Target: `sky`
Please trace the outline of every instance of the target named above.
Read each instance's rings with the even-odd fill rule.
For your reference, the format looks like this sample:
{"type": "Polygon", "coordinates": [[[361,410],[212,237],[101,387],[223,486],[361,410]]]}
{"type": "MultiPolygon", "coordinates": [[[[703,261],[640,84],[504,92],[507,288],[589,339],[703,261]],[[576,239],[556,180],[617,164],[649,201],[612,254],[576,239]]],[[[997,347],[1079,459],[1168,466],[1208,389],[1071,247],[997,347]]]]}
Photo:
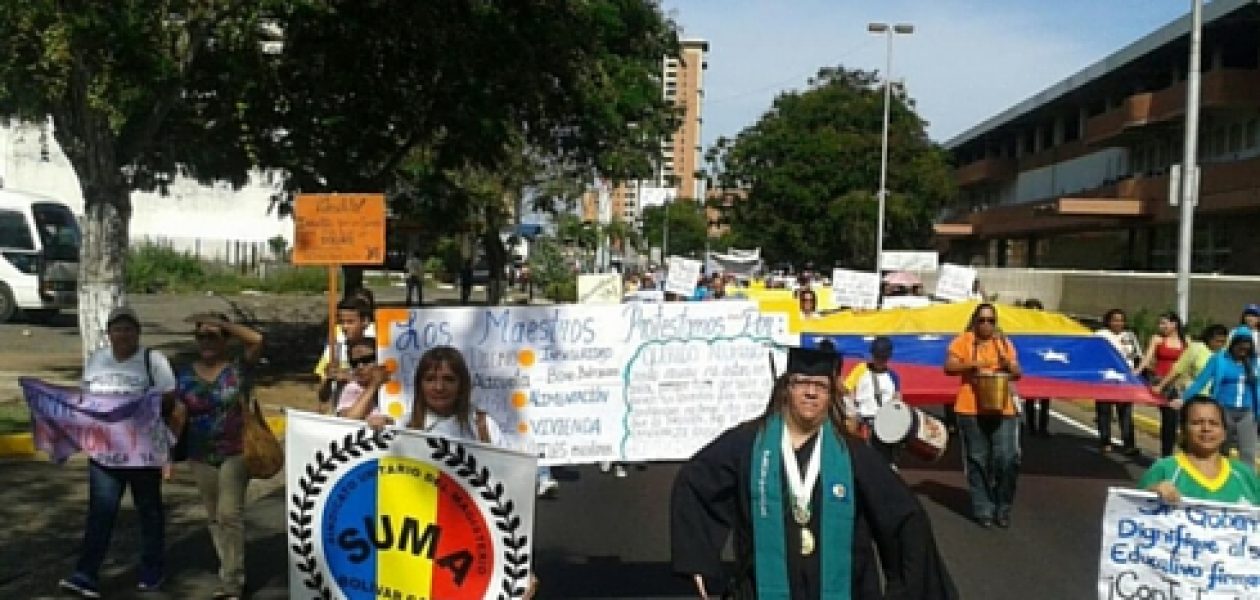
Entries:
{"type": "Polygon", "coordinates": [[[706,39],[711,43],[705,80],[702,138],[706,148],[719,136],[731,137],[758,120],[780,92],[804,89],[807,79],[823,66],[840,66],[885,71],[886,38],[866,32],[868,22],[911,23],[915,33],[893,37],[892,78],[903,81],[934,141],[943,142],[1102,59],[1188,12],[1191,0],[662,0],[661,7],[681,28],[682,37],[706,39]]]}

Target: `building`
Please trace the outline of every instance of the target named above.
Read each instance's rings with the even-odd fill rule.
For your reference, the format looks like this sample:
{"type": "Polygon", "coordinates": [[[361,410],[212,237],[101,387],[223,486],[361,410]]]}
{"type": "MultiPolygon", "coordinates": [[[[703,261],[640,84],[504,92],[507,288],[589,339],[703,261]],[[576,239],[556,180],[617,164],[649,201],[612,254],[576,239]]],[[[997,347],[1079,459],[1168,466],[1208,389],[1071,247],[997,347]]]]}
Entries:
{"type": "MultiPolygon", "coordinates": [[[[1190,19],[1188,14],[945,143],[955,160],[959,197],[936,226],[937,244],[949,261],[992,266],[1168,271],[1175,269],[1179,231],[1179,207],[1169,205],[1170,171],[1182,161],[1190,19]]],[[[1200,188],[1195,218],[1194,271],[1260,274],[1260,246],[1253,242],[1252,230],[1260,219],[1260,0],[1215,0],[1204,7],[1199,154],[1200,188]]]]}
{"type": "MultiPolygon", "coordinates": [[[[630,223],[640,223],[642,208],[653,204],[666,196],[679,199],[695,199],[704,197],[704,178],[698,175],[702,162],[701,130],[704,89],[704,72],[707,68],[708,41],[696,39],[687,39],[680,42],[680,55],[663,57],[661,79],[663,97],[678,106],[680,123],[675,133],[661,140],[661,161],[652,179],[616,184],[610,192],[611,216],[630,223]]],[[[584,195],[582,203],[582,217],[589,221],[597,220],[598,198],[596,192],[592,191],[584,195]]]]}

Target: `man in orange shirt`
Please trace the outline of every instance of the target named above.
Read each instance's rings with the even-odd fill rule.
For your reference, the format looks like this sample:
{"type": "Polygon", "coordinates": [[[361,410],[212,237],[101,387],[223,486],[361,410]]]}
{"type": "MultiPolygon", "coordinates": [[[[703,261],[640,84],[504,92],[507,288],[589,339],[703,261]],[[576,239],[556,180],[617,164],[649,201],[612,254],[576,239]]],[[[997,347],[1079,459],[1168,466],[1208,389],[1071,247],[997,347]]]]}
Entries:
{"type": "Polygon", "coordinates": [[[976,382],[987,374],[1004,373],[1013,381],[1022,375],[1013,344],[998,330],[996,308],[990,303],[980,303],[972,314],[968,329],[950,344],[944,368],[948,375],[960,376],[961,383],[954,406],[963,443],[964,467],[972,501],[973,515],[979,525],[986,528],[995,524],[1003,528],[1009,527],[1019,465],[1019,420],[1009,387],[1000,409],[987,408],[977,401],[976,382]]]}

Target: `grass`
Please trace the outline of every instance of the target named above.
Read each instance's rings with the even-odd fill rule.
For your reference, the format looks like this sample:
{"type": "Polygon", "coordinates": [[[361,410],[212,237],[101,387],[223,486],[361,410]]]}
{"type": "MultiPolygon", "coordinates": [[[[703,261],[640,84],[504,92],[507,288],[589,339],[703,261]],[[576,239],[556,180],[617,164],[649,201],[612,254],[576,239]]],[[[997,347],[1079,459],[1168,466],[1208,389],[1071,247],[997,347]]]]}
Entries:
{"type": "Polygon", "coordinates": [[[23,402],[2,402],[0,405],[0,434],[26,433],[30,431],[30,419],[27,405],[23,402]]]}
{"type": "Polygon", "coordinates": [[[271,265],[265,277],[242,273],[230,266],[202,260],[191,254],[156,245],[149,244],[133,248],[128,258],[126,277],[127,291],[137,293],[211,291],[222,294],[236,294],[246,289],[274,293],[309,293],[325,291],[327,284],[327,270],[321,267],[293,267],[286,265],[271,265]]]}

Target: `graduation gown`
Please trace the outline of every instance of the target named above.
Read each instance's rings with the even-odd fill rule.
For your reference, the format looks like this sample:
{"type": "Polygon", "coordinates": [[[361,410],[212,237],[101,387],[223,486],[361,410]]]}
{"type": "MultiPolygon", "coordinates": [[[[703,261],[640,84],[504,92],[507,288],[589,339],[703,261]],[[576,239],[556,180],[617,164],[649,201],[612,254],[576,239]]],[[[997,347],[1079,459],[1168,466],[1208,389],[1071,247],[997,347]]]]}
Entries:
{"type": "MultiPolygon", "coordinates": [[[[760,423],[750,421],[728,430],[696,454],[678,473],[671,495],[671,535],[673,571],[683,576],[703,575],[711,595],[725,589],[726,597],[756,598],[754,547],[751,508],[752,449],[760,423]],[[720,554],[733,531],[736,572],[724,577],[720,554]]],[[[850,456],[857,498],[852,554],[852,599],[882,598],[916,600],[957,599],[957,593],[935,545],[929,519],[909,488],[870,447],[842,438],[850,456]],[[879,570],[881,563],[886,583],[882,591],[879,570]]],[[[793,521],[789,510],[784,510],[788,576],[793,600],[818,600],[820,595],[819,550],[806,557],[800,554],[800,527],[793,521]]],[[[817,434],[795,451],[798,468],[802,470],[817,439],[817,434]]],[[[819,510],[812,510],[808,526],[819,541],[819,510]]],[[[832,492],[816,484],[811,506],[819,506],[819,494],[832,492]]]]}

